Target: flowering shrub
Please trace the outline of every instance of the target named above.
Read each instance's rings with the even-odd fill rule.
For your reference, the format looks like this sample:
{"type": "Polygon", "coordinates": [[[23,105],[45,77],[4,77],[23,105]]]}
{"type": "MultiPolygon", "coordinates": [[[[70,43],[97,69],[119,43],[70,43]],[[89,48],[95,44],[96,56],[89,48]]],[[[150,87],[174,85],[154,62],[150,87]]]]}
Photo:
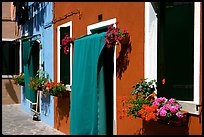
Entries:
{"type": "Polygon", "coordinates": [[[139,117],[147,121],[153,120],[155,121],[159,120],[161,121],[162,120],[168,123],[172,122],[177,121],[184,117],[184,113],[181,110],[182,107],[175,98],[167,99],[165,97],[161,97],[157,98],[155,93],[155,89],[154,84],[157,82],[154,80],[152,80],[149,82],[144,81],[138,82],[136,86],[132,86],[135,88],[130,96],[131,97],[124,96],[118,100],[121,108],[119,110],[119,119],[127,117],[131,119],[139,117]]]}
{"type": "Polygon", "coordinates": [[[43,84],[42,89],[43,94],[49,94],[55,96],[59,96],[59,97],[63,95],[66,91],[66,87],[63,83],[62,85],[62,81],[60,82],[53,82],[47,81],[47,82],[43,84]]]}
{"type": "Polygon", "coordinates": [[[115,29],[114,24],[112,24],[108,26],[108,31],[106,32],[105,43],[108,48],[111,48],[109,47],[114,46],[118,43],[116,42],[121,42],[125,37],[129,37],[129,33],[124,29],[125,30],[121,30],[118,26],[118,22],[116,23],[115,24],[116,24],[116,28],[115,29]]]}
{"type": "Polygon", "coordinates": [[[47,82],[48,80],[49,79],[45,77],[44,72],[45,71],[39,70],[38,69],[36,76],[34,77],[30,77],[31,82],[28,84],[29,87],[34,90],[37,91],[37,90],[41,90],[43,84],[47,82]]]}
{"type": "Polygon", "coordinates": [[[183,117],[183,113],[181,113],[181,110],[182,106],[173,98],[169,99],[169,100],[164,97],[162,97],[155,99],[155,100],[152,105],[152,106],[156,106],[158,107],[158,111],[157,112],[158,118],[166,118],[170,120],[178,120],[176,119],[181,118],[183,117]]]}
{"type": "Polygon", "coordinates": [[[157,112],[158,106],[154,106],[150,105],[150,106],[146,104],[143,104],[142,107],[139,112],[138,115],[142,117],[140,118],[142,118],[147,121],[150,121],[151,119],[155,121],[157,120],[157,112]]]}
{"type": "Polygon", "coordinates": [[[67,55],[70,50],[70,44],[73,44],[74,43],[72,38],[70,37],[68,36],[70,35],[65,35],[65,36],[62,40],[62,45],[64,49],[64,54],[66,54],[67,55]]]}
{"type": "Polygon", "coordinates": [[[120,117],[120,118],[129,117],[130,119],[138,117],[141,117],[142,111],[140,112],[141,108],[142,110],[144,106],[143,105],[147,106],[151,106],[154,100],[155,96],[155,89],[154,85],[156,81],[154,80],[152,80],[148,82],[147,83],[146,79],[141,79],[140,83],[139,81],[135,86],[133,86],[134,89],[129,97],[125,96],[119,99],[118,101],[122,102],[121,109],[119,113],[121,114],[120,117]]]}
{"type": "Polygon", "coordinates": [[[14,80],[14,84],[24,86],[25,84],[24,77],[24,73],[20,73],[19,75],[14,77],[13,80],[14,80]]]}

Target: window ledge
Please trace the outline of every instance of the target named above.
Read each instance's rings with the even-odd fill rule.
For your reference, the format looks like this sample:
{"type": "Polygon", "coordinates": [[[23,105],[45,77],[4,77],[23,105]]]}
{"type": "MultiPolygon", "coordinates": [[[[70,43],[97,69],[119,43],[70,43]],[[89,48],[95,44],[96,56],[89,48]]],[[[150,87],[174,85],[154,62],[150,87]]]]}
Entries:
{"type": "Polygon", "coordinates": [[[182,109],[188,111],[189,114],[200,115],[200,108],[196,106],[198,105],[200,105],[196,103],[191,101],[178,101],[182,107],[182,109]]]}
{"type": "Polygon", "coordinates": [[[72,92],[71,91],[71,85],[66,85],[66,91],[72,92]]]}
{"type": "Polygon", "coordinates": [[[2,79],[11,79],[16,76],[18,75],[2,75],[2,79]]]}

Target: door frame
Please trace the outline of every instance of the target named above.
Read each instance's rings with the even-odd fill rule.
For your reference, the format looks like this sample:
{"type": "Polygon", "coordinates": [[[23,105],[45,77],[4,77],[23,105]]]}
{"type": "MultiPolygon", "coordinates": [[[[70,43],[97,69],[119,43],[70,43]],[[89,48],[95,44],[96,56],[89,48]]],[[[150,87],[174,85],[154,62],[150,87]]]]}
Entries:
{"type": "MultiPolygon", "coordinates": [[[[114,97],[113,102],[113,135],[116,135],[117,133],[117,123],[116,108],[116,45],[114,48],[114,62],[113,60],[114,64],[113,79],[113,99],[114,97]]],[[[114,24],[114,28],[115,27],[117,26],[113,23],[116,23],[116,18],[112,18],[114,19],[105,20],[107,21],[102,21],[98,23],[92,24],[87,26],[87,35],[88,35],[92,34],[91,30],[95,30],[94,29],[106,26],[113,24],[114,24]]]]}

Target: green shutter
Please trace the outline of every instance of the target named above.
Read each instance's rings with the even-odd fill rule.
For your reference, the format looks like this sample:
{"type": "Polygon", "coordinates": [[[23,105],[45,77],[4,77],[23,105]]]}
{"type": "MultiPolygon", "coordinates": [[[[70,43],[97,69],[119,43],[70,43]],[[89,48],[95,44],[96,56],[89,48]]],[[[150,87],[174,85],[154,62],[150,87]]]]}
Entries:
{"type": "Polygon", "coordinates": [[[30,77],[34,77],[36,75],[37,71],[39,68],[39,46],[33,41],[24,40],[23,43],[23,63],[24,67],[25,83],[25,95],[28,100],[33,103],[36,103],[36,100],[37,92],[31,89],[30,88],[28,85],[30,82],[30,77]]]}

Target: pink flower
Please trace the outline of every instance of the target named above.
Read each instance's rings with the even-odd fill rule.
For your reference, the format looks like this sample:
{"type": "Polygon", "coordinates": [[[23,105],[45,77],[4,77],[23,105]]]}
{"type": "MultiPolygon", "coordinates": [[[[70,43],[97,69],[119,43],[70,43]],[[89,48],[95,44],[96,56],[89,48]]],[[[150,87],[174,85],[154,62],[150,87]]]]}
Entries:
{"type": "Polygon", "coordinates": [[[107,48],[109,49],[111,46],[110,45],[106,45],[107,48]]]}
{"type": "Polygon", "coordinates": [[[121,36],[118,37],[118,38],[120,42],[123,38],[121,36]]]}
{"type": "Polygon", "coordinates": [[[167,104],[162,107],[166,110],[169,110],[171,106],[168,104],[167,104]]]}
{"type": "Polygon", "coordinates": [[[49,87],[45,87],[47,88],[45,89],[49,91],[50,90],[49,87]]]}
{"type": "Polygon", "coordinates": [[[154,106],[158,106],[159,105],[159,101],[158,103],[157,98],[153,103],[152,105],[154,106]]]}
{"type": "Polygon", "coordinates": [[[68,54],[69,50],[69,48],[70,47],[66,46],[64,48],[64,54],[68,54]]]}
{"type": "Polygon", "coordinates": [[[167,111],[166,110],[161,108],[159,111],[159,115],[165,117],[167,113],[167,111]]]}
{"type": "Polygon", "coordinates": [[[170,106],[169,108],[171,112],[172,113],[176,113],[178,110],[178,108],[174,106],[170,106]]]}
{"type": "Polygon", "coordinates": [[[175,108],[179,109],[181,106],[179,104],[175,104],[175,108]]]}
{"type": "Polygon", "coordinates": [[[108,31],[110,28],[111,30],[114,24],[110,24],[108,27],[108,31]]]}
{"type": "Polygon", "coordinates": [[[66,45],[68,41],[67,39],[62,39],[62,45],[66,45]]]}
{"type": "Polygon", "coordinates": [[[175,102],[175,99],[171,98],[172,99],[169,99],[168,103],[171,104],[175,102]]]}
{"type": "Polygon", "coordinates": [[[183,116],[183,114],[179,112],[177,112],[176,115],[178,118],[182,118],[183,116]]]}
{"type": "Polygon", "coordinates": [[[128,31],[125,29],[122,31],[125,33],[128,31]]]}

